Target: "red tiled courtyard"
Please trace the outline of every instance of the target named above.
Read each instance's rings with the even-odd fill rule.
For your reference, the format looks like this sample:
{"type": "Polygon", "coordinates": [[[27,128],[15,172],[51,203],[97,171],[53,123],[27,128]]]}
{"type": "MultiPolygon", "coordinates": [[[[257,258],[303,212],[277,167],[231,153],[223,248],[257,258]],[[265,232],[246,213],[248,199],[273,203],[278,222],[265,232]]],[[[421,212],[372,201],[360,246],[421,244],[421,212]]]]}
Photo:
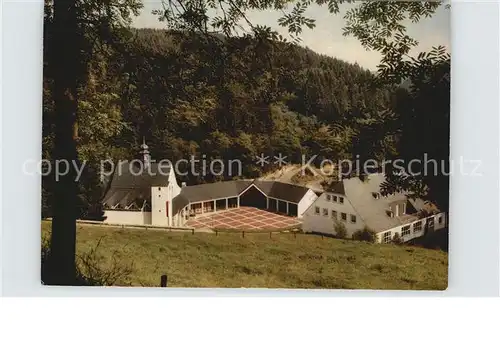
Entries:
{"type": "Polygon", "coordinates": [[[235,229],[257,230],[282,229],[297,225],[301,223],[299,219],[295,217],[286,216],[266,211],[251,207],[240,207],[210,214],[202,215],[187,221],[186,225],[190,227],[199,228],[235,229]]]}

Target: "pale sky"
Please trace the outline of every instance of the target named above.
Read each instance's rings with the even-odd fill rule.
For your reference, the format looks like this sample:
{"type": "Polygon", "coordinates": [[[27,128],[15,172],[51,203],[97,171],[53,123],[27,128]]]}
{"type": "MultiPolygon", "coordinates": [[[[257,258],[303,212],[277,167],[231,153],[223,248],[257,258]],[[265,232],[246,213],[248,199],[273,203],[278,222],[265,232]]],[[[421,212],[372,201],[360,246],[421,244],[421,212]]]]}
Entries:
{"type": "MultiPolygon", "coordinates": [[[[380,59],[380,53],[365,50],[361,45],[358,40],[352,37],[344,37],[341,30],[345,24],[343,16],[348,7],[353,5],[341,5],[341,13],[336,15],[330,14],[325,6],[314,5],[309,8],[305,15],[316,20],[316,27],[310,30],[306,26],[301,35],[302,41],[301,45],[306,46],[316,52],[341,59],[353,63],[357,62],[360,66],[374,71],[380,59]]],[[[416,24],[408,22],[407,26],[408,34],[419,41],[419,47],[411,53],[430,50],[434,46],[443,45],[449,48],[450,42],[450,10],[446,10],[443,4],[431,19],[423,19],[416,24]]],[[[158,28],[164,28],[165,24],[158,21],[157,17],[151,14],[152,9],[161,9],[161,2],[145,0],[141,15],[135,18],[133,26],[137,27],[158,28]]],[[[280,27],[276,22],[281,15],[278,11],[250,11],[247,16],[253,24],[268,25],[284,36],[288,36],[287,28],[280,27]]]]}

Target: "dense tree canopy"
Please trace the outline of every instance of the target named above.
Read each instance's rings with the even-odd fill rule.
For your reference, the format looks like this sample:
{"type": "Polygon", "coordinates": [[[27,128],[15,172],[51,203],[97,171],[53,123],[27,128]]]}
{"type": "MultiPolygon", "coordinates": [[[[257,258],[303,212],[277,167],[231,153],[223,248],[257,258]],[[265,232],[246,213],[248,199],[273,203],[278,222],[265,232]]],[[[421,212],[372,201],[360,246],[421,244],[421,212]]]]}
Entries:
{"type": "MultiPolygon", "coordinates": [[[[350,157],[354,150],[351,142],[336,138],[336,125],[358,129],[361,113],[375,115],[379,107],[389,103],[388,89],[374,89],[371,85],[374,75],[361,67],[328,57],[294,45],[278,50],[272,47],[259,52],[257,42],[248,38],[224,38],[222,46],[199,35],[148,29],[132,30],[133,40],[126,38],[126,44],[120,46],[121,51],[103,55],[95,55],[90,63],[87,83],[80,91],[79,111],[87,116],[80,120],[79,155],[91,164],[107,157],[134,157],[143,136],[147,139],[156,158],[181,159],[204,154],[210,157],[233,158],[246,158],[243,176],[261,175],[254,168],[254,156],[261,153],[289,155],[289,161],[300,162],[300,154],[318,154],[327,158],[350,157]],[[280,70],[274,82],[269,72],[267,61],[280,70]],[[220,68],[220,56],[212,55],[215,50],[224,50],[225,64],[220,68]],[[317,130],[330,125],[329,139],[317,130]]],[[[47,103],[45,122],[49,125],[51,104],[47,103]]],[[[206,181],[210,179],[185,179],[192,182],[206,181]]],[[[45,94],[50,101],[50,87],[46,87],[45,94]]],[[[51,130],[47,127],[47,140],[51,130]]]]}

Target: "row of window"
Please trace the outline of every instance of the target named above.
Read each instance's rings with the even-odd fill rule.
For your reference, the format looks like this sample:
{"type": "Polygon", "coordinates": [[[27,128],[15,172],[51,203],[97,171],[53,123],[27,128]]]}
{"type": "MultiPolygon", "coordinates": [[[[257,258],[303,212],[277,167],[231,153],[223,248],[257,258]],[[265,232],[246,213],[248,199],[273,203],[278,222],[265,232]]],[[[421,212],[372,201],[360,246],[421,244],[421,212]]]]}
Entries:
{"type": "MultiPolygon", "coordinates": [[[[401,232],[401,236],[404,237],[410,235],[413,228],[413,233],[420,233],[423,229],[423,221],[419,221],[409,225],[403,226],[401,232]]],[[[391,230],[387,232],[383,233],[382,240],[384,243],[388,243],[392,241],[392,235],[391,230]]],[[[434,218],[429,218],[428,220],[427,218],[428,227],[430,230],[434,229],[434,218]]],[[[438,223],[441,224],[443,220],[442,216],[438,216],[438,223]]]]}
{"type": "MultiPolygon", "coordinates": [[[[422,231],[423,227],[423,221],[419,221],[414,223],[413,224],[413,233],[418,233],[422,231]]],[[[402,236],[405,236],[410,234],[411,232],[410,225],[409,225],[402,227],[402,236]]],[[[428,218],[427,220],[428,228],[432,230],[433,228],[434,230],[434,218],[428,218]]],[[[442,216],[438,217],[438,223],[441,224],[442,220],[442,216]]]]}
{"type": "MultiPolygon", "coordinates": [[[[423,224],[422,221],[418,221],[418,222],[413,223],[413,233],[417,233],[421,232],[423,228],[423,224]]],[[[402,227],[401,234],[403,237],[406,236],[410,235],[412,231],[411,229],[411,225],[407,225],[402,227]]],[[[434,222],[433,220],[429,222],[433,227],[434,222]]]]}
{"type": "MultiPolygon", "coordinates": [[[[321,209],[317,205],[315,208],[315,213],[316,215],[320,215],[320,213],[324,216],[326,217],[330,215],[332,219],[337,220],[338,220],[338,212],[334,210],[331,210],[331,213],[329,213],[329,209],[325,208],[321,209]]],[[[345,221],[347,221],[347,214],[342,212],[340,214],[340,220],[345,221]]],[[[357,219],[355,215],[350,215],[350,222],[352,223],[356,223],[357,219]]]]}
{"type": "Polygon", "coordinates": [[[327,194],[326,196],[326,200],[329,201],[342,204],[344,203],[344,197],[340,196],[327,194]]]}

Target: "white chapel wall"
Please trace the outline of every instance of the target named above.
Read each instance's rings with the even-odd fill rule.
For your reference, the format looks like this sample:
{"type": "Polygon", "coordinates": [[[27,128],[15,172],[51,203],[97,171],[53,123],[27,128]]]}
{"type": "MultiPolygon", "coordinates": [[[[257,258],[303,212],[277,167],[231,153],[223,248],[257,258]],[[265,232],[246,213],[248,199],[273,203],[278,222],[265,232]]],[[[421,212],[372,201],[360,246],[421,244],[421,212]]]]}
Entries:
{"type": "Polygon", "coordinates": [[[151,224],[151,212],[135,211],[106,210],[103,215],[106,216],[105,223],[114,224],[120,224],[127,225],[125,224],[136,225],[145,225],[151,224]]]}

